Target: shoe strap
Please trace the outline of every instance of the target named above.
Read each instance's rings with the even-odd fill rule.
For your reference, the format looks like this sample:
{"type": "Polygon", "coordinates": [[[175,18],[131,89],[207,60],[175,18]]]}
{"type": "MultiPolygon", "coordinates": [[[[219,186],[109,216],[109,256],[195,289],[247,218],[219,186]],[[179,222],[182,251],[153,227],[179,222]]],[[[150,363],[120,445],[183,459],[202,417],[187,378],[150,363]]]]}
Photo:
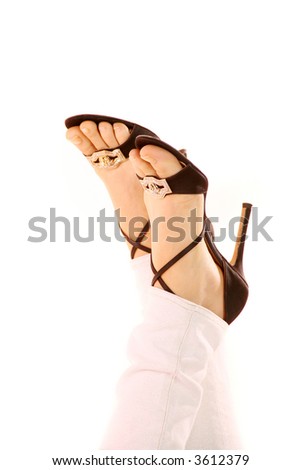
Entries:
{"type": "Polygon", "coordinates": [[[142,134],[144,135],[153,137],[158,139],[157,135],[148,129],[132,122],[128,121],[122,119],[109,116],[102,115],[86,114],[81,115],[73,116],[65,120],[65,124],[67,128],[75,126],[79,126],[82,122],[87,121],[92,121],[97,124],[103,121],[108,122],[112,124],[119,122],[124,124],[131,129],[130,135],[126,142],[117,147],[101,149],[111,151],[118,149],[120,149],[126,159],[129,153],[135,146],[135,141],[136,137],[142,134]]]}
{"type": "Polygon", "coordinates": [[[146,190],[150,189],[157,197],[162,197],[172,192],[176,194],[206,194],[208,187],[208,179],[186,156],[165,142],[161,141],[160,139],[145,135],[141,135],[136,137],[136,148],[140,149],[147,145],[152,145],[157,146],[168,151],[174,155],[184,168],[174,175],[165,179],[154,177],[151,174],[144,182],[142,178],[141,184],[146,190]],[[171,192],[164,188],[166,186],[166,182],[171,190],[171,192]],[[151,177],[149,188],[147,179],[151,177]],[[161,189],[163,185],[163,191],[161,189]]]}
{"type": "Polygon", "coordinates": [[[157,136],[151,131],[140,126],[136,124],[135,124],[131,131],[129,138],[122,144],[114,148],[115,149],[119,148],[125,157],[126,158],[128,158],[130,151],[135,148],[135,141],[136,137],[142,133],[144,134],[145,133],[150,136],[155,137],[157,136]]]}
{"type": "Polygon", "coordinates": [[[185,248],[167,263],[163,267],[157,271],[153,264],[153,261],[151,257],[151,268],[154,274],[152,282],[152,287],[158,281],[161,286],[164,290],[174,294],[174,293],[165,282],[162,278],[162,275],[172,266],[183,257],[190,251],[203,239],[206,228],[206,224],[205,222],[202,231],[195,240],[194,240],[185,248]]]}
{"type": "MultiPolygon", "coordinates": [[[[166,178],[165,179],[156,177],[152,177],[152,181],[156,184],[157,181],[159,188],[165,180],[171,191],[165,195],[174,194],[203,194],[207,192],[208,186],[208,181],[204,174],[193,165],[188,163],[184,168],[174,175],[166,178]]],[[[137,175],[143,186],[144,186],[143,178],[137,175]]],[[[152,176],[146,176],[145,181],[152,176]]]]}
{"type": "Polygon", "coordinates": [[[147,253],[151,253],[151,249],[141,244],[142,241],[146,235],[150,228],[150,223],[148,220],[147,222],[139,234],[136,240],[132,240],[127,234],[126,235],[120,226],[119,224],[119,227],[122,234],[128,242],[128,243],[132,245],[131,254],[131,259],[134,259],[135,254],[137,250],[138,249],[139,249],[147,253]]]}

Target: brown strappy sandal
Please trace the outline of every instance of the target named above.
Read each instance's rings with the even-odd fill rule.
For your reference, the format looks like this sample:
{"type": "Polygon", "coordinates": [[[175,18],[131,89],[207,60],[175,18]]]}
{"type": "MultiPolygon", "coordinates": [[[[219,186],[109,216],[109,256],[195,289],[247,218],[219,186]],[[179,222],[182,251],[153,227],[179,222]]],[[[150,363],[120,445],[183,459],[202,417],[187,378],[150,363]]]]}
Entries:
{"type": "MultiPolygon", "coordinates": [[[[155,133],[137,124],[121,119],[102,115],[86,114],[82,114],[67,118],[64,123],[68,129],[75,126],[79,126],[83,121],[92,121],[97,124],[103,121],[113,124],[117,122],[125,124],[130,129],[130,136],[124,143],[117,147],[104,149],[95,151],[92,155],[84,155],[94,167],[99,167],[109,169],[117,168],[121,163],[127,161],[130,152],[135,146],[135,140],[137,136],[142,134],[157,137],[155,133]]],[[[143,228],[135,241],[129,238],[123,231],[119,225],[119,227],[123,235],[126,239],[133,247],[131,251],[131,258],[133,259],[138,248],[139,249],[147,253],[151,253],[151,249],[143,245],[142,242],[146,235],[150,227],[149,220],[143,228]]]]}
{"type": "MultiPolygon", "coordinates": [[[[214,243],[212,226],[204,210],[204,220],[203,229],[196,239],[161,268],[157,272],[151,260],[151,265],[154,275],[152,282],[153,287],[157,280],[164,290],[174,294],[174,293],[164,281],[161,276],[187,253],[191,250],[204,238],[207,247],[215,263],[221,268],[224,278],[224,296],[225,320],[228,324],[232,323],[242,310],[246,303],[248,296],[249,289],[243,273],[243,258],[244,244],[246,237],[247,228],[251,212],[252,205],[248,203],[243,203],[240,223],[233,257],[230,263],[222,256],[214,243]]],[[[142,178],[137,175],[145,191],[148,191],[153,197],[162,198],[171,194],[204,194],[204,207],[208,186],[208,181],[205,175],[191,162],[181,153],[166,143],[153,137],[145,136],[138,136],[136,139],[136,148],[140,149],[147,145],[154,145],[167,150],[173,154],[179,161],[183,165],[183,169],[176,174],[170,177],[161,179],[152,175],[142,178]]]]}

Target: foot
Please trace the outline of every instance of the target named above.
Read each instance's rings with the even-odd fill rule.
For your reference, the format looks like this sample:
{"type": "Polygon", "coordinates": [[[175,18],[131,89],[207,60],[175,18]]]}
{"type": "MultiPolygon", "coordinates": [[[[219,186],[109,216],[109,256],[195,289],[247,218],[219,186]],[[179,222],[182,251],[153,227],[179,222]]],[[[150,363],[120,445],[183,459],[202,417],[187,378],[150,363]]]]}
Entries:
{"type": "MultiPolygon", "coordinates": [[[[143,190],[133,170],[129,160],[128,160],[112,170],[93,166],[97,174],[104,183],[111,197],[115,210],[119,210],[120,216],[126,220],[120,221],[120,225],[123,231],[134,241],[148,220],[148,216],[143,197],[143,190]]],[[[66,137],[85,155],[90,155],[96,151],[109,148],[116,148],[127,140],[131,132],[125,124],[116,122],[112,125],[107,122],[102,122],[98,125],[91,121],[84,121],[78,126],[73,127],[67,130],[66,137]]],[[[150,247],[150,236],[148,233],[141,243],[145,246],[150,247]]],[[[144,251],[138,249],[135,254],[135,257],[145,255],[144,251]]],[[[129,248],[132,249],[132,245],[128,244],[129,248]]]]}
{"type": "MultiPolygon", "coordinates": [[[[191,195],[173,194],[167,196],[162,199],[157,199],[145,190],[144,199],[152,226],[152,255],[153,263],[157,271],[187,246],[201,233],[203,228],[204,198],[202,194],[191,195]],[[188,217],[193,214],[195,210],[196,222],[193,229],[188,217]],[[169,219],[180,216],[182,221],[177,223],[175,218],[173,222],[169,219]]],[[[172,291],[179,296],[211,310],[220,317],[224,319],[223,290],[223,275],[220,269],[213,260],[203,239],[202,241],[163,274],[162,278],[172,291]]],[[[159,178],[166,178],[175,174],[183,168],[178,160],[167,150],[151,145],[147,145],[140,150],[135,149],[130,152],[130,160],[136,173],[141,177],[152,175],[159,178]]],[[[162,288],[157,280],[155,287],[162,288]]]]}

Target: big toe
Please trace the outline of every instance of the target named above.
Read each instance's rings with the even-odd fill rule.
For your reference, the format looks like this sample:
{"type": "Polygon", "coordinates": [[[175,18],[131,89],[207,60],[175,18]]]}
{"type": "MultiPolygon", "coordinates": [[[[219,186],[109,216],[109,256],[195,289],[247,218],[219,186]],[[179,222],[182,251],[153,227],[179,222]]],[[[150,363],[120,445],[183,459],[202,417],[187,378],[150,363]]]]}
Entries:
{"type": "Polygon", "coordinates": [[[129,159],[132,165],[135,172],[138,176],[142,178],[146,176],[152,175],[153,176],[158,176],[152,165],[145,160],[141,158],[139,149],[132,149],[129,154],[129,159]]]}
{"type": "Polygon", "coordinates": [[[182,166],[178,160],[173,154],[166,150],[161,148],[154,145],[145,145],[140,151],[140,155],[142,159],[150,164],[154,169],[158,176],[162,178],[166,178],[175,174],[179,172],[182,168],[182,166]]]}

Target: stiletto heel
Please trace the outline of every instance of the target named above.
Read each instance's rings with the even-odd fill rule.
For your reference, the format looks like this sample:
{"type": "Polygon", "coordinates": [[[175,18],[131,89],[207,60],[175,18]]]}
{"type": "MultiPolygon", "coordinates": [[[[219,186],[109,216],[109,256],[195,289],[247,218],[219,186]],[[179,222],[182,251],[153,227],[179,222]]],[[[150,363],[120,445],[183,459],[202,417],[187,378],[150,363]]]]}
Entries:
{"type": "Polygon", "coordinates": [[[244,277],[243,266],[243,256],[247,229],[251,213],[252,205],[248,203],[243,203],[240,222],[237,235],[236,242],[232,259],[230,263],[233,267],[237,271],[244,277]]]}
{"type": "Polygon", "coordinates": [[[152,283],[153,287],[157,281],[165,291],[175,294],[161,277],[164,273],[198,244],[203,238],[214,261],[220,268],[223,274],[224,280],[224,319],[228,324],[232,323],[242,310],[246,303],[249,289],[243,273],[242,261],[248,223],[250,216],[252,204],[244,203],[233,257],[230,263],[224,258],[217,248],[214,242],[214,236],[211,221],[207,218],[205,210],[206,195],[208,188],[208,181],[205,175],[191,162],[185,156],[169,145],[162,141],[148,136],[138,136],[136,139],[136,147],[139,149],[147,145],[154,145],[169,151],[176,157],[183,167],[179,172],[170,177],[164,178],[160,178],[150,175],[142,178],[137,175],[145,191],[149,192],[153,197],[162,198],[172,194],[204,194],[204,220],[202,232],[184,249],[157,271],[151,260],[151,265],[154,275],[152,283]]]}

